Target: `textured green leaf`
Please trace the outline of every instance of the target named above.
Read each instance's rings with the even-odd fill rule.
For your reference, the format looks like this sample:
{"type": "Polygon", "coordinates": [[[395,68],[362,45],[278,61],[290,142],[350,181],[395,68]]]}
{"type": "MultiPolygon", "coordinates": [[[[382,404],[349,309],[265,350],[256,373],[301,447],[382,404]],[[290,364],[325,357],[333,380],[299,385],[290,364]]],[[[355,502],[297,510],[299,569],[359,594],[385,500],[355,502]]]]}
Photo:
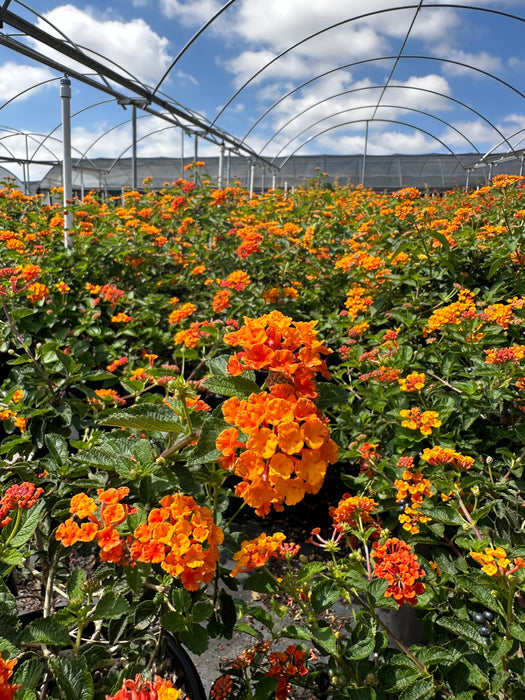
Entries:
{"type": "Polygon", "coordinates": [[[473,642],[477,644],[483,644],[484,640],[479,633],[475,624],[469,621],[451,617],[447,618],[439,618],[436,623],[443,627],[453,634],[466,640],[466,641],[473,642]]]}
{"type": "Polygon", "coordinates": [[[83,657],[52,657],[49,661],[51,669],[59,687],[67,700],[91,700],[94,696],[94,685],[92,676],[83,657]]]}
{"type": "Polygon", "coordinates": [[[352,638],[352,644],[345,653],[349,659],[361,659],[368,658],[373,653],[375,646],[375,640],[377,625],[370,620],[361,619],[352,631],[351,640],[352,638]]]}
{"type": "Polygon", "coordinates": [[[45,501],[39,501],[28,511],[26,511],[26,515],[21,526],[16,534],[11,541],[10,544],[14,549],[22,546],[30,539],[41,520],[41,514],[45,506],[45,501]]]}
{"type": "Polygon", "coordinates": [[[126,599],[109,591],[104,593],[98,602],[93,612],[92,619],[114,619],[122,617],[130,612],[130,606],[126,599]]]}
{"type": "Polygon", "coordinates": [[[260,387],[254,382],[244,376],[230,377],[212,376],[203,381],[203,386],[210,392],[229,397],[234,396],[241,398],[247,398],[252,394],[261,392],[260,387]]]}
{"type": "Polygon", "coordinates": [[[339,597],[339,591],[335,582],[331,580],[324,580],[317,583],[312,587],[311,600],[312,606],[315,612],[318,614],[328,609],[338,601],[339,597]]]}
{"type": "Polygon", "coordinates": [[[59,465],[63,466],[68,462],[69,453],[67,444],[64,438],[59,435],[51,433],[52,434],[46,434],[44,439],[47,447],[52,457],[59,465]]]}
{"type": "Polygon", "coordinates": [[[195,622],[201,622],[210,618],[213,613],[214,609],[213,605],[210,601],[204,600],[206,601],[200,601],[195,604],[192,609],[192,617],[195,622]]]}
{"type": "Polygon", "coordinates": [[[326,653],[332,655],[337,654],[337,642],[334,631],[329,627],[324,627],[315,631],[312,637],[312,641],[322,650],[326,653]]]}
{"type": "Polygon", "coordinates": [[[24,689],[35,689],[44,670],[40,659],[33,657],[28,659],[15,667],[15,672],[13,676],[13,683],[22,685],[24,689]]]}
{"type": "Polygon", "coordinates": [[[184,629],[186,625],[186,616],[180,612],[171,611],[162,616],[161,621],[161,626],[165,629],[173,633],[177,633],[184,629]]]}
{"type": "Polygon", "coordinates": [[[243,632],[255,638],[262,639],[263,636],[261,632],[250,625],[246,623],[241,622],[236,625],[235,629],[238,631],[243,632]]]}
{"type": "Polygon", "coordinates": [[[341,404],[347,404],[349,399],[349,394],[348,390],[345,386],[326,382],[322,382],[317,385],[318,393],[318,397],[315,403],[317,407],[321,410],[327,409],[334,405],[341,404]]]}
{"type": "Polygon", "coordinates": [[[180,433],[182,429],[179,419],[175,412],[168,407],[162,404],[137,404],[125,410],[118,410],[100,421],[101,425],[120,427],[143,431],[159,431],[176,433],[180,433]]]}
{"type": "Polygon", "coordinates": [[[281,636],[293,639],[304,640],[311,640],[312,636],[310,632],[306,629],[300,626],[292,624],[282,630],[281,636]]]}
{"type": "Polygon", "coordinates": [[[425,700],[435,697],[435,689],[433,679],[429,678],[417,679],[409,688],[400,693],[399,700],[425,700]]]}
{"type": "Polygon", "coordinates": [[[299,572],[297,576],[297,582],[299,583],[311,579],[312,577],[326,569],[326,564],[322,562],[310,562],[302,567],[299,572]]]}
{"type": "Polygon", "coordinates": [[[71,640],[69,636],[67,626],[60,624],[55,618],[40,618],[30,623],[24,629],[22,635],[22,641],[26,643],[35,643],[65,646],[67,647],[71,645],[71,640]]]}
{"type": "Polygon", "coordinates": [[[188,630],[181,631],[179,635],[181,643],[188,649],[195,654],[199,655],[205,652],[208,648],[209,636],[206,630],[201,626],[197,624],[193,624],[188,630]]]}
{"type": "Polygon", "coordinates": [[[251,574],[244,584],[244,589],[262,593],[272,593],[277,589],[278,584],[274,577],[269,573],[263,570],[261,571],[257,571],[251,574]]]}
{"type": "Polygon", "coordinates": [[[500,608],[497,601],[493,596],[491,592],[493,586],[487,576],[487,584],[485,585],[474,576],[471,574],[469,575],[458,575],[456,578],[456,583],[459,588],[463,588],[471,594],[471,599],[482,604],[485,607],[495,612],[500,612],[500,608]]]}
{"type": "Polygon", "coordinates": [[[232,427],[224,421],[213,417],[208,417],[203,423],[200,436],[197,444],[194,449],[187,454],[187,464],[190,466],[201,464],[217,460],[223,455],[215,446],[218,435],[225,429],[232,427]]]}
{"type": "Polygon", "coordinates": [[[450,505],[438,505],[434,506],[421,508],[421,512],[429,516],[434,520],[449,525],[462,526],[465,521],[458,512],[450,505]]]}

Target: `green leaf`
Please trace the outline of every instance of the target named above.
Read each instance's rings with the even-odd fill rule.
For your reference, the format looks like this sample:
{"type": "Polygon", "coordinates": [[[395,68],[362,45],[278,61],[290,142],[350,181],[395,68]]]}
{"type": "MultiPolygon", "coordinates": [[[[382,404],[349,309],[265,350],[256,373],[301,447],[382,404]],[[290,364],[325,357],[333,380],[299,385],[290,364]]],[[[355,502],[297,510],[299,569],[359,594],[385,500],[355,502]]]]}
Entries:
{"type": "Polygon", "coordinates": [[[487,582],[484,586],[472,573],[469,575],[459,575],[455,578],[458,587],[462,587],[471,594],[471,600],[474,600],[480,603],[485,607],[495,612],[500,612],[498,602],[493,596],[491,592],[492,588],[492,584],[488,578],[487,582]]]}
{"type": "Polygon", "coordinates": [[[337,384],[322,382],[317,385],[318,393],[318,397],[315,402],[317,407],[321,410],[327,409],[334,405],[341,404],[347,404],[349,400],[349,391],[345,386],[337,384]]]}
{"type": "Polygon", "coordinates": [[[352,638],[352,644],[345,653],[348,658],[355,659],[361,659],[368,658],[373,653],[375,646],[375,639],[377,626],[374,621],[367,619],[361,618],[352,631],[351,640],[352,638]]]}
{"type": "Polygon", "coordinates": [[[83,599],[83,586],[87,579],[87,574],[83,569],[77,568],[72,573],[67,581],[66,588],[70,604],[81,604],[83,599]]]}
{"type": "Polygon", "coordinates": [[[475,624],[469,621],[451,617],[446,618],[439,618],[436,623],[443,627],[453,634],[467,641],[482,645],[484,641],[479,633],[475,624]]]}
{"type": "Polygon", "coordinates": [[[332,580],[324,580],[317,583],[312,587],[311,600],[312,606],[315,612],[318,614],[328,609],[338,601],[339,597],[339,591],[336,583],[332,580]]]}
{"type": "Polygon", "coordinates": [[[312,562],[303,566],[299,571],[297,578],[297,583],[309,580],[319,573],[326,569],[326,564],[322,562],[312,562]]]}
{"type": "Polygon", "coordinates": [[[40,618],[30,623],[23,629],[22,638],[23,643],[32,643],[56,645],[68,647],[71,646],[71,640],[68,631],[67,626],[60,624],[55,618],[40,618]]]}
{"type": "Polygon", "coordinates": [[[83,657],[53,657],[49,659],[49,663],[57,684],[67,700],[92,700],[94,696],[94,685],[92,676],[83,657]]]}
{"type": "Polygon", "coordinates": [[[417,652],[416,657],[427,667],[434,665],[444,665],[451,667],[461,659],[462,653],[448,645],[443,647],[433,646],[423,648],[417,652]]]}
{"type": "Polygon", "coordinates": [[[257,571],[251,574],[244,583],[244,589],[262,593],[272,593],[278,588],[278,583],[274,577],[268,572],[263,570],[261,571],[257,571]]]}
{"type": "Polygon", "coordinates": [[[41,661],[37,658],[33,657],[26,660],[16,667],[15,673],[13,675],[13,683],[22,685],[24,689],[34,690],[35,689],[44,670],[41,661]]]}
{"type": "Polygon", "coordinates": [[[195,622],[201,622],[210,618],[214,611],[214,607],[211,601],[206,600],[197,602],[193,607],[191,613],[192,613],[192,617],[195,622]]]}
{"type": "Polygon", "coordinates": [[[313,632],[312,640],[321,650],[330,655],[334,655],[337,654],[337,642],[334,631],[329,627],[323,627],[313,632]]]}
{"type": "Polygon", "coordinates": [[[448,239],[440,232],[433,230],[428,231],[428,235],[442,244],[445,253],[448,253],[450,250],[450,245],[448,239]]]}
{"type": "Polygon", "coordinates": [[[293,639],[303,640],[307,641],[311,640],[312,636],[310,632],[306,629],[295,624],[291,624],[282,630],[281,636],[293,639]]]}
{"type": "Polygon", "coordinates": [[[92,619],[115,619],[120,618],[126,615],[130,612],[130,606],[124,597],[115,594],[114,592],[106,591],[99,600],[93,612],[92,619]]]}
{"type": "Polygon", "coordinates": [[[51,433],[52,434],[46,434],[44,439],[47,447],[52,457],[60,466],[64,466],[67,462],[69,457],[68,447],[64,438],[59,435],[51,433]]]}
{"type": "Polygon", "coordinates": [[[101,425],[120,427],[143,431],[159,431],[175,433],[180,433],[182,429],[179,418],[173,410],[162,404],[136,404],[125,410],[119,410],[115,411],[107,417],[100,421],[101,425]]]}
{"type": "Polygon", "coordinates": [[[186,615],[175,611],[171,611],[162,616],[161,621],[161,626],[168,631],[175,633],[177,633],[184,629],[186,625],[186,615]]]}
{"type": "Polygon", "coordinates": [[[260,387],[254,382],[244,376],[230,377],[212,376],[203,381],[203,386],[210,392],[229,397],[235,396],[246,399],[252,394],[261,392],[260,387]]]}
{"type": "Polygon", "coordinates": [[[129,567],[124,567],[127,582],[132,592],[138,595],[143,591],[145,583],[151,570],[151,566],[152,565],[138,562],[133,568],[129,567]]]}
{"type": "Polygon", "coordinates": [[[216,441],[218,436],[223,430],[232,427],[224,421],[213,417],[208,417],[203,423],[200,436],[197,444],[187,455],[187,465],[190,466],[214,461],[220,458],[222,454],[216,447],[216,441]]]}
{"type": "Polygon", "coordinates": [[[249,624],[240,622],[234,627],[238,631],[243,632],[255,638],[262,639],[263,637],[262,633],[249,624]]]}
{"type": "Polygon", "coordinates": [[[41,520],[41,514],[45,506],[45,502],[41,501],[35,504],[27,513],[27,517],[24,519],[23,523],[11,541],[10,545],[14,548],[22,547],[31,537],[36,529],[41,520]]]}
{"type": "Polygon", "coordinates": [[[438,505],[430,507],[426,507],[420,509],[422,514],[430,516],[432,519],[447,525],[453,525],[461,527],[465,521],[458,512],[451,505],[438,505]]]}
{"type": "Polygon", "coordinates": [[[525,444],[525,422],[521,422],[516,424],[515,428],[514,428],[516,436],[521,442],[525,444]]]}
{"type": "Polygon", "coordinates": [[[435,690],[434,683],[432,678],[417,679],[409,688],[401,692],[399,696],[400,700],[424,700],[435,697],[435,690]]]}
{"type": "Polygon", "coordinates": [[[208,648],[209,636],[207,630],[197,624],[193,624],[188,630],[184,630],[179,633],[179,637],[182,644],[193,653],[199,655],[205,652],[208,648]]]}
{"type": "Polygon", "coordinates": [[[24,558],[22,554],[18,549],[9,548],[0,554],[0,561],[11,566],[19,566],[23,564],[24,558]]]}
{"type": "Polygon", "coordinates": [[[509,631],[513,638],[514,638],[521,642],[525,642],[525,627],[517,623],[511,623],[509,626],[509,631]]]}

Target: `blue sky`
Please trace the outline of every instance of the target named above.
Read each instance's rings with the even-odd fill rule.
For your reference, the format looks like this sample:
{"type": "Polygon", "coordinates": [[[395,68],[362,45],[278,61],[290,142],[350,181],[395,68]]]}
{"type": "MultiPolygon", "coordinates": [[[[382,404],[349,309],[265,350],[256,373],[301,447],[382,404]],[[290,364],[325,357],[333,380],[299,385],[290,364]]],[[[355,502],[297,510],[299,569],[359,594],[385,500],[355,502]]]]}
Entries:
{"type": "MultiPolygon", "coordinates": [[[[416,14],[417,1],[361,0],[236,0],[185,52],[160,87],[165,94],[242,140],[248,131],[247,144],[269,159],[277,155],[323,153],[350,154],[363,152],[367,121],[369,125],[367,147],[368,154],[448,152],[463,153],[477,149],[482,155],[507,137],[515,148],[525,148],[525,108],[525,60],[525,22],[474,8],[525,16],[524,0],[457,0],[453,8],[442,2],[425,0],[416,14]],[[300,44],[265,69],[222,111],[241,85],[272,59],[296,43],[300,44]],[[414,4],[413,9],[393,9],[400,5],[414,4]],[[369,12],[368,18],[344,22],[369,12]],[[268,114],[250,130],[269,108],[268,114]],[[317,37],[302,41],[315,32],[317,37]],[[395,59],[403,46],[401,59],[395,59]]],[[[180,51],[205,22],[225,4],[226,0],[103,0],[64,2],[46,0],[12,0],[9,10],[52,32],[57,28],[73,42],[106,56],[145,84],[155,86],[180,51]]],[[[40,134],[52,134],[36,157],[60,157],[60,74],[0,45],[0,154],[35,152],[40,134]],[[16,99],[8,103],[18,92],[42,82],[16,99]]],[[[72,142],[75,154],[114,157],[129,153],[131,111],[73,80],[72,111],[72,142]]],[[[138,112],[139,156],[181,155],[181,132],[154,117],[138,112]]],[[[217,146],[200,142],[199,158],[217,154],[217,146]]],[[[185,139],[185,155],[193,154],[193,141],[185,139]]],[[[36,177],[47,168],[31,166],[31,177],[36,177]]],[[[4,34],[16,33],[5,24],[4,34]]]]}

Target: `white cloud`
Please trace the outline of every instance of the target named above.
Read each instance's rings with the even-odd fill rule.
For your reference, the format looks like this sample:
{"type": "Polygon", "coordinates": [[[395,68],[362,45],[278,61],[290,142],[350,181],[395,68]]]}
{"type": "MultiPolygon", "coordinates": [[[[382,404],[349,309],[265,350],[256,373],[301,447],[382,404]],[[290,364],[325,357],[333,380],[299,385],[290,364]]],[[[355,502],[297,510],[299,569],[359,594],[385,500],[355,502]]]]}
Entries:
{"type": "Polygon", "coordinates": [[[448,47],[443,53],[445,58],[462,64],[466,67],[445,62],[443,65],[443,71],[448,74],[453,75],[457,75],[461,74],[475,76],[477,72],[472,70],[473,68],[496,74],[502,69],[502,61],[501,57],[493,55],[486,51],[472,52],[468,52],[458,49],[452,49],[448,47]]]}
{"type": "Polygon", "coordinates": [[[212,0],[160,0],[160,4],[161,10],[166,17],[170,19],[176,19],[186,26],[202,25],[210,19],[220,8],[222,3],[212,0]]]}
{"type": "Polygon", "coordinates": [[[36,88],[27,92],[22,92],[38,84],[56,77],[50,70],[33,66],[17,64],[11,62],[7,62],[0,66],[0,100],[3,101],[10,99],[21,93],[17,100],[24,100],[34,95],[35,91],[42,88],[36,88]]]}
{"type": "MultiPolygon", "coordinates": [[[[121,67],[139,79],[147,82],[158,80],[170,63],[170,56],[167,51],[169,40],[155,33],[143,19],[134,19],[129,21],[107,20],[97,17],[92,9],[84,11],[70,4],[59,6],[44,14],[45,18],[71,39],[75,43],[96,52],[114,62],[111,67],[117,70],[121,67]]],[[[39,19],[37,24],[44,30],[59,35],[51,29],[49,24],[39,19]]],[[[48,48],[38,45],[39,50],[48,54],[52,52],[48,48]]],[[[95,55],[96,60],[104,60],[95,55]]]]}

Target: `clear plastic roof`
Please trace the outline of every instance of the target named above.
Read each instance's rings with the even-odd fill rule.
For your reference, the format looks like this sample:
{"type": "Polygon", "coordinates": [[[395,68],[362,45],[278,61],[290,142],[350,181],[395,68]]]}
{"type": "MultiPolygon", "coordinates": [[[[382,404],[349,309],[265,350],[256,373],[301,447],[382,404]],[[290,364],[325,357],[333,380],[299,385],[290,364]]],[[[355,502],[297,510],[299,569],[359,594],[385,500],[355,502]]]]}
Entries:
{"type": "Polygon", "coordinates": [[[65,73],[71,79],[72,146],[74,159],[130,157],[134,121],[137,153],[142,157],[216,158],[221,148],[262,164],[271,172],[273,166],[282,167],[293,155],[328,155],[449,154],[471,153],[480,165],[509,157],[520,160],[525,137],[525,86],[522,79],[525,60],[525,5],[522,0],[438,2],[397,2],[393,0],[332,0],[328,3],[298,0],[128,0],[77,2],[3,0],[1,9],[0,66],[0,160],[21,179],[37,179],[62,158],[60,82],[65,73]]]}

